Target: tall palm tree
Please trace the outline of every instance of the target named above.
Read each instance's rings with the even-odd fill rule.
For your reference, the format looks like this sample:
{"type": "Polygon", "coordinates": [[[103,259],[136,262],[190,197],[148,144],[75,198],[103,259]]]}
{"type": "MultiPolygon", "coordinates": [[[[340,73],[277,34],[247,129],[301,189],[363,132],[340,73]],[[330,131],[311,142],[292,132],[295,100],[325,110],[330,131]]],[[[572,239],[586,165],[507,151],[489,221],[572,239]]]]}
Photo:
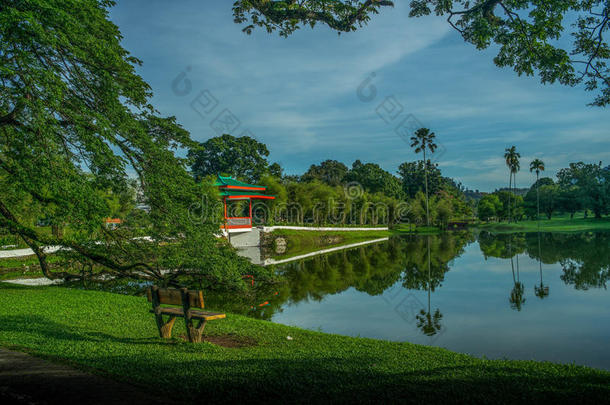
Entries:
{"type": "Polygon", "coordinates": [[[539,184],[540,172],[544,171],[545,169],[545,165],[543,161],[537,158],[531,162],[530,165],[530,172],[536,172],[537,179],[536,183],[537,203],[537,220],[539,220],[540,212],[539,189],[539,184]]]}
{"type": "Polygon", "coordinates": [[[544,286],[543,279],[542,269],[541,252],[541,243],[540,228],[538,231],[538,257],[540,277],[540,285],[534,287],[535,295],[541,299],[545,298],[550,295],[549,286],[544,286]]]}
{"type": "Polygon", "coordinates": [[[516,146],[509,147],[511,148],[506,148],[504,156],[506,164],[509,169],[509,193],[508,210],[509,222],[511,222],[511,192],[514,178],[516,183],[516,174],[520,169],[520,164],[519,159],[521,156],[516,150],[516,146]]]}
{"type": "Polygon", "coordinates": [[[522,307],[526,300],[524,296],[525,289],[523,284],[520,281],[520,274],[518,256],[518,252],[515,256],[517,265],[516,267],[517,271],[515,276],[515,264],[513,259],[512,248],[512,235],[509,238],[509,253],[511,264],[513,280],[513,286],[509,298],[509,302],[512,308],[521,311],[522,307]]]}
{"type": "Polygon", "coordinates": [[[431,264],[430,241],[430,236],[427,236],[427,245],[428,267],[428,310],[421,309],[419,315],[416,315],[417,322],[417,326],[426,336],[433,336],[440,332],[442,328],[441,321],[444,316],[440,313],[440,309],[436,309],[434,315],[431,311],[431,264]]]}
{"type": "Polygon", "coordinates": [[[430,226],[429,213],[429,206],[428,183],[427,166],[426,151],[429,150],[432,154],[437,149],[437,145],[435,142],[436,135],[427,128],[421,128],[416,131],[414,136],[411,137],[411,147],[415,149],[415,153],[423,153],[423,157],[425,180],[426,211],[427,226],[430,226]]]}

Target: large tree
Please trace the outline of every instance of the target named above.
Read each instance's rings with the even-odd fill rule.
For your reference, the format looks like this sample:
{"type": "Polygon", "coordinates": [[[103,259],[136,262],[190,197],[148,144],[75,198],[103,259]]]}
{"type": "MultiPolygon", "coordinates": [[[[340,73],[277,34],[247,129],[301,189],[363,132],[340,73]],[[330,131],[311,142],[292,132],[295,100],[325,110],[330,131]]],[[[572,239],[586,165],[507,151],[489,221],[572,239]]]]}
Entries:
{"type": "Polygon", "coordinates": [[[441,171],[437,165],[428,160],[425,167],[424,162],[420,160],[421,161],[405,162],[400,165],[398,171],[402,181],[403,190],[409,198],[414,198],[417,193],[425,191],[425,180],[426,174],[428,179],[428,187],[430,195],[434,195],[448,186],[449,181],[443,177],[441,171]]]}
{"type": "Polygon", "coordinates": [[[337,186],[342,184],[348,172],[348,169],[346,165],[336,160],[327,160],[320,163],[320,165],[311,165],[309,169],[302,177],[302,181],[307,181],[318,180],[332,186],[337,186]]]}
{"type": "Polygon", "coordinates": [[[81,268],[134,278],[165,279],[173,284],[180,276],[197,274],[203,282],[239,282],[245,266],[212,234],[218,230],[219,222],[214,210],[205,211],[202,196],[212,205],[213,191],[195,183],[185,168],[186,162],[173,154],[176,149],[194,146],[188,134],[171,118],[161,118],[149,103],[151,89],[134,71],[140,62],[121,46],[121,33],[109,19],[107,8],[115,3],[107,0],[3,0],[0,6],[0,226],[21,238],[37,255],[43,272],[48,278],[71,277],[74,273],[66,271],[54,272],[49,266],[44,245],[58,245],[66,248],[58,254],[67,259],[65,270],[76,264],[81,268]],[[150,208],[149,225],[146,229],[126,226],[116,232],[103,228],[103,219],[114,212],[109,194],[121,193],[129,181],[128,174],[135,176],[150,208]],[[35,225],[35,218],[47,217],[55,227],[69,226],[70,233],[52,235],[35,225]]]}
{"type": "MultiPolygon", "coordinates": [[[[610,29],[610,3],[606,0],[531,0],[527,1],[507,0],[413,0],[410,4],[410,17],[420,17],[434,14],[444,17],[463,39],[481,50],[493,46],[498,52],[493,62],[500,67],[511,67],[519,75],[538,75],[543,83],[559,83],[569,85],[583,83],[588,91],[598,91],[592,105],[605,106],[610,103],[610,68],[608,64],[610,48],[604,36],[610,29]]],[[[236,23],[245,25],[243,30],[250,34],[255,27],[263,27],[269,32],[278,31],[280,35],[287,36],[303,26],[314,26],[318,23],[324,24],[340,33],[354,31],[369,22],[372,15],[393,5],[393,1],[371,0],[306,0],[302,1],[270,0],[237,0],[233,6],[234,19],[236,23]]]]}
{"type": "Polygon", "coordinates": [[[539,191],[539,187],[540,173],[545,170],[545,165],[543,161],[537,158],[530,163],[530,172],[535,172],[536,174],[536,184],[537,206],[537,220],[539,219],[540,211],[539,191]]]}
{"type": "Polygon", "coordinates": [[[510,198],[512,193],[513,187],[516,192],[516,185],[514,185],[513,180],[516,176],[516,174],[520,169],[520,165],[519,160],[521,156],[516,150],[516,146],[512,145],[514,146],[505,149],[504,159],[507,166],[509,170],[509,185],[508,192],[509,190],[508,198],[509,196],[508,209],[508,221],[510,222],[512,217],[511,216],[510,198]]]}
{"type": "Polygon", "coordinates": [[[202,143],[196,148],[190,149],[188,156],[192,161],[192,173],[198,179],[212,175],[226,175],[252,182],[260,180],[262,176],[269,172],[269,163],[267,159],[269,152],[266,145],[248,136],[236,137],[225,134],[218,137],[214,137],[202,143]]]}
{"type": "Polygon", "coordinates": [[[402,199],[403,195],[401,184],[399,179],[390,173],[383,169],[378,164],[370,163],[363,164],[358,160],[352,164],[351,169],[344,178],[345,182],[358,182],[367,192],[374,193],[382,193],[393,198],[402,199]]]}
{"type": "Polygon", "coordinates": [[[436,135],[427,128],[419,128],[410,139],[411,143],[410,146],[414,149],[415,153],[422,153],[423,156],[422,163],[424,167],[424,181],[426,201],[426,215],[427,225],[430,226],[429,199],[428,177],[427,168],[429,164],[426,158],[426,152],[428,151],[432,154],[434,153],[437,147],[435,141],[436,135]]]}
{"type": "Polygon", "coordinates": [[[573,190],[578,190],[581,194],[573,196],[580,200],[584,208],[592,210],[596,218],[600,218],[605,214],[610,213],[610,170],[607,168],[603,168],[602,163],[594,164],[579,162],[577,163],[571,163],[568,168],[561,169],[557,174],[559,186],[564,189],[576,186],[573,190]]]}

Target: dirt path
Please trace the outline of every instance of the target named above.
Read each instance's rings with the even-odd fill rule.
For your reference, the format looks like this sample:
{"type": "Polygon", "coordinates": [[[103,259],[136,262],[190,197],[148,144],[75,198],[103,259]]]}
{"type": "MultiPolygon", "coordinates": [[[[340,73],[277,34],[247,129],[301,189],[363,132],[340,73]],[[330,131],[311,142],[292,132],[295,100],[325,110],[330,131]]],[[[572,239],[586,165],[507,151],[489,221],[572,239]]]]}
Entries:
{"type": "Polygon", "coordinates": [[[131,405],[150,404],[171,404],[172,402],[164,399],[152,393],[148,393],[141,388],[84,372],[68,366],[54,363],[19,352],[15,352],[0,348],[0,404],[20,404],[37,405],[66,404],[70,405],[127,404],[131,405]]]}

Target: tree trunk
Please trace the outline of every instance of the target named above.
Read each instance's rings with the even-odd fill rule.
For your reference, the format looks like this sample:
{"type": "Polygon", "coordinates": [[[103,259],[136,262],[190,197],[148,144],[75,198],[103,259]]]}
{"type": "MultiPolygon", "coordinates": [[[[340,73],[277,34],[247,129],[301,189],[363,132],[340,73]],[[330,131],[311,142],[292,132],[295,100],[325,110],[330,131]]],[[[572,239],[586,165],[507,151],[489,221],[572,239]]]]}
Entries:
{"type": "Polygon", "coordinates": [[[537,221],[539,221],[540,215],[540,209],[539,190],[539,172],[537,169],[537,180],[536,184],[537,200],[537,221]]]}
{"type": "Polygon", "coordinates": [[[424,164],[425,182],[426,202],[426,218],[428,228],[430,226],[429,207],[428,187],[427,168],[426,154],[425,145],[423,151],[424,160],[424,164]]]}
{"type": "Polygon", "coordinates": [[[511,172],[509,168],[509,184],[508,193],[509,191],[508,200],[508,221],[510,224],[511,220],[511,197],[512,177],[512,170],[511,172]]]}

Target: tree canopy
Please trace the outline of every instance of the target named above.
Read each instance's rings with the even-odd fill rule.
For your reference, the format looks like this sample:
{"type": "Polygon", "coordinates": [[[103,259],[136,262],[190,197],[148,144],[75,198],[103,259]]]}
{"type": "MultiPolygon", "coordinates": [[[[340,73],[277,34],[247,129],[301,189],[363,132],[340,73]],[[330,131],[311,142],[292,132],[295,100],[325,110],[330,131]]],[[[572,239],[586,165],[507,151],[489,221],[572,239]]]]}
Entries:
{"type": "Polygon", "coordinates": [[[108,18],[108,9],[115,2],[106,0],[6,0],[0,6],[0,191],[0,226],[23,239],[37,255],[44,273],[49,277],[69,277],[67,273],[51,273],[43,245],[59,245],[65,247],[59,254],[85,268],[101,267],[101,271],[130,277],[174,280],[184,274],[198,274],[207,282],[225,281],[240,282],[240,272],[248,268],[212,235],[218,231],[219,219],[212,214],[199,218],[193,218],[193,207],[201,203],[202,196],[213,196],[213,190],[196,184],[186,169],[186,161],[174,155],[177,149],[195,146],[187,132],[178,125],[173,117],[160,117],[150,103],[151,89],[134,71],[140,62],[121,46],[121,32],[108,18]],[[129,176],[136,177],[150,209],[148,226],[143,229],[135,226],[109,231],[103,225],[104,218],[114,214],[111,195],[120,195],[130,181],[129,176]],[[63,236],[58,233],[52,236],[35,226],[38,218],[47,217],[55,227],[69,226],[71,232],[63,236]],[[172,270],[172,274],[166,277],[164,270],[172,270]]]}
{"type": "Polygon", "coordinates": [[[353,163],[353,164],[351,169],[345,177],[346,182],[357,182],[366,190],[372,193],[380,192],[388,196],[395,198],[403,198],[403,195],[399,179],[390,173],[381,168],[378,164],[372,163],[368,163],[364,164],[358,160],[353,163]]]}
{"type": "Polygon", "coordinates": [[[302,177],[302,181],[307,181],[318,180],[332,186],[337,186],[343,184],[345,178],[348,172],[347,166],[341,162],[334,160],[325,160],[318,165],[312,164],[309,169],[302,177]]]}
{"type": "MultiPolygon", "coordinates": [[[[227,134],[218,137],[214,137],[202,143],[196,148],[190,150],[188,156],[192,161],[192,172],[197,180],[207,176],[226,175],[252,182],[256,182],[269,171],[269,163],[267,159],[269,152],[265,144],[259,142],[255,139],[248,136],[237,137],[227,134]]],[[[279,170],[275,166],[274,171],[279,170]]]]}
{"type": "MultiPolygon", "coordinates": [[[[610,68],[608,64],[610,48],[604,36],[610,29],[610,3],[606,0],[548,0],[542,1],[488,0],[414,0],[410,2],[410,17],[423,17],[433,14],[446,18],[448,24],[460,34],[464,40],[479,49],[486,49],[492,46],[498,50],[493,62],[500,67],[510,67],[519,75],[538,75],[542,83],[560,83],[566,85],[584,84],[587,90],[598,92],[592,104],[598,106],[607,106],[610,102],[610,68]]],[[[366,24],[382,9],[392,7],[395,2],[378,0],[308,0],[302,1],[238,0],[232,5],[235,23],[244,25],[243,32],[250,33],[257,27],[262,27],[269,32],[277,31],[281,36],[288,36],[301,27],[324,24],[339,33],[354,31],[366,24]]]]}

